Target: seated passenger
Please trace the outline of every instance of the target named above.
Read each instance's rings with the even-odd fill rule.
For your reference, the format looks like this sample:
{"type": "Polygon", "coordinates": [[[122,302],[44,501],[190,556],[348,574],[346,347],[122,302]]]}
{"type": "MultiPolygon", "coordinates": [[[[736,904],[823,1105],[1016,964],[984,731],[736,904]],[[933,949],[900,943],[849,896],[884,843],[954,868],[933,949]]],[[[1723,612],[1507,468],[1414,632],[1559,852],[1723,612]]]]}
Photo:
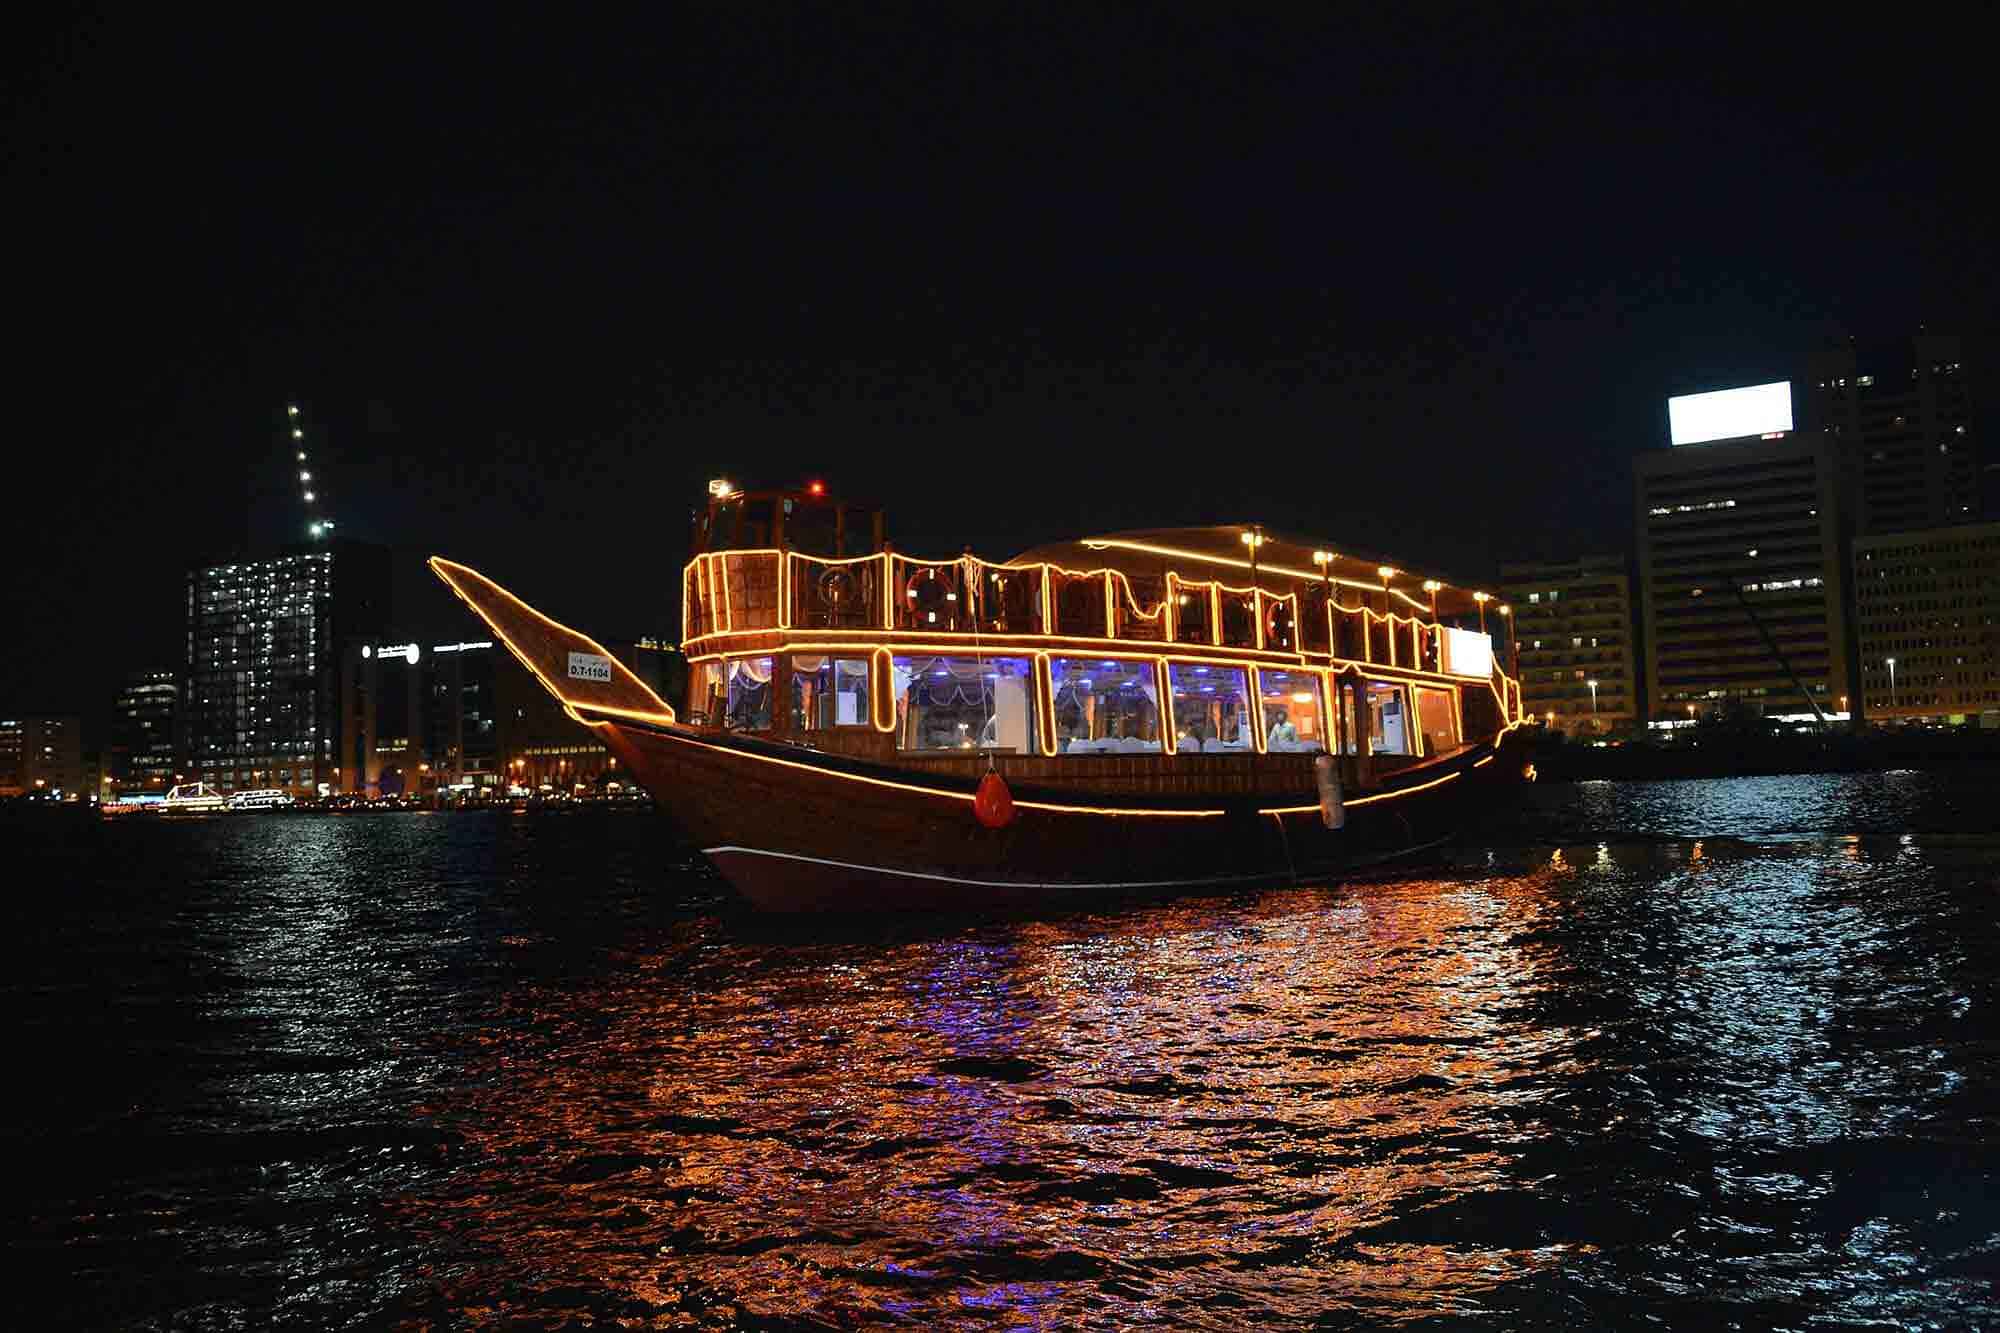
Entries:
{"type": "Polygon", "coordinates": [[[1287,714],[1279,714],[1267,737],[1267,750],[1275,752],[1293,751],[1297,749],[1299,739],[1297,731],[1287,714]]]}

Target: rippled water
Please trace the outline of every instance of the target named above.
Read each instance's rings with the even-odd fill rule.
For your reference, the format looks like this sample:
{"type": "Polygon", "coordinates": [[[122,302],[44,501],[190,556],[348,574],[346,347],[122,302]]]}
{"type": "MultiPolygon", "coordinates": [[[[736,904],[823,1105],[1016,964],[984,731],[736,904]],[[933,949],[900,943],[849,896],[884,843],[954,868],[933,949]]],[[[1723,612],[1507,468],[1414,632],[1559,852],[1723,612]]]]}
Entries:
{"type": "Polygon", "coordinates": [[[6,1284],[17,1326],[183,1328],[399,1326],[1261,1328],[1433,1322],[1474,1328],[1972,1326],[2000,1323],[2000,1039],[2000,818],[1992,775],[1894,775],[1537,788],[1527,810],[1407,877],[1009,922],[798,922],[749,917],[647,817],[430,815],[7,826],[7,1002],[16,1024],[9,1248],[33,1275],[6,1284]]]}

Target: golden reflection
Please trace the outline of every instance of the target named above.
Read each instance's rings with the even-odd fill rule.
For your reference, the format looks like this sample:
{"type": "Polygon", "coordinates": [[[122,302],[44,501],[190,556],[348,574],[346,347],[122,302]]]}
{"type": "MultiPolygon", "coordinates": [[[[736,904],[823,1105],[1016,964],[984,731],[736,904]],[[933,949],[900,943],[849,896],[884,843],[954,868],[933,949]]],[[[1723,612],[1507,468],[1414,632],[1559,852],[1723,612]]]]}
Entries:
{"type": "Polygon", "coordinates": [[[1560,851],[1545,869],[1469,882],[1419,881],[1159,905],[1114,915],[958,928],[896,939],[844,939],[759,923],[738,939],[712,923],[579,994],[556,979],[525,984],[491,1020],[486,1051],[449,1103],[424,1109],[466,1138],[448,1195],[405,1200],[406,1223],[444,1243],[493,1250],[503,1262],[431,1273],[451,1306],[501,1316],[536,1290],[584,1289],[666,1320],[686,1316],[957,1323],[975,1313],[1069,1326],[1103,1316],[1098,1280],[1113,1281],[1133,1315],[1184,1290],[1226,1291],[1273,1317],[1311,1317],[1331,1291],[1380,1311],[1434,1313],[1560,1259],[1539,1234],[1495,1246],[1490,1225],[1456,1241],[1411,1224],[1413,1214],[1480,1210],[1484,1191],[1519,1190],[1521,1125],[1582,1034],[1520,1018],[1538,1007],[1545,961],[1532,942],[1556,913],[1560,851]]]}

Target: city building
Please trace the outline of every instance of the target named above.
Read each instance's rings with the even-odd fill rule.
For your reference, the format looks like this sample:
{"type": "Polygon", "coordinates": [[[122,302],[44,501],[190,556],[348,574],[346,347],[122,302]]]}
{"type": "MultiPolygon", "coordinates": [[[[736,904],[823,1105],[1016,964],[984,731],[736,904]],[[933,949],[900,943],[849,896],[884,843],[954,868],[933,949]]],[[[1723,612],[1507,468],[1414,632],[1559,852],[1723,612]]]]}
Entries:
{"type": "Polygon", "coordinates": [[[1652,726],[1674,726],[1725,706],[1786,718],[1846,713],[1850,692],[1840,472],[1831,436],[1793,430],[1790,385],[1766,385],[1670,400],[1673,444],[1635,459],[1635,490],[1647,710],[1652,726]]]}
{"type": "Polygon", "coordinates": [[[111,744],[105,756],[105,777],[117,791],[164,791],[172,786],[177,768],[177,739],[180,734],[180,679],[173,671],[145,671],[130,674],[116,701],[111,744]]]}
{"type": "MultiPolygon", "coordinates": [[[[593,790],[619,780],[616,760],[591,731],[575,722],[517,659],[488,640],[429,644],[418,641],[353,643],[342,653],[339,671],[343,726],[332,790],[369,796],[503,795],[509,787],[534,792],[593,790]]],[[[666,698],[668,690],[685,687],[685,660],[675,645],[655,640],[609,642],[605,647],[666,698]]]]}
{"type": "Polygon", "coordinates": [[[73,716],[37,715],[0,716],[0,797],[33,795],[70,800],[85,800],[91,795],[82,754],[80,720],[73,716]]]}
{"type": "Polygon", "coordinates": [[[1524,710],[1563,733],[1593,735],[1631,728],[1638,719],[1630,578],[1623,555],[1595,555],[1562,562],[1505,564],[1500,568],[1505,598],[1512,608],[1524,710]]]}
{"type": "Polygon", "coordinates": [[[1857,535],[1977,522],[1981,517],[1981,465],[1973,434],[1972,404],[1960,338],[1921,335],[1901,343],[1857,345],[1847,340],[1822,350],[1809,361],[1811,426],[1831,445],[1839,461],[1857,535]]]}
{"type": "Polygon", "coordinates": [[[346,540],[323,540],[266,558],[213,565],[193,570],[188,578],[186,664],[182,695],[187,773],[224,791],[282,787],[304,795],[342,788],[338,772],[356,726],[341,682],[342,645],[374,642],[387,618],[391,560],[387,548],[346,540]]]}
{"type": "Polygon", "coordinates": [[[1871,723],[1978,724],[2000,728],[2000,521],[1863,536],[1854,541],[1853,566],[1864,720],[1871,723]]]}

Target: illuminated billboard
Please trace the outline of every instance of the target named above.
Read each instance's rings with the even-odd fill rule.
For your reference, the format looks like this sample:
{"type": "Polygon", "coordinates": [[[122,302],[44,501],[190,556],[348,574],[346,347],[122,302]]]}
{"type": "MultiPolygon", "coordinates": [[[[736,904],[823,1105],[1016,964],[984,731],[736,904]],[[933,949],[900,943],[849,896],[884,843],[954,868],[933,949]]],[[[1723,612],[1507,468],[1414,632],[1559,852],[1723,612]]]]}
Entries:
{"type": "Polygon", "coordinates": [[[1710,441],[1762,436],[1792,431],[1793,421],[1790,383],[1786,381],[1669,398],[1668,403],[1671,443],[1676,446],[1710,441]]]}
{"type": "Polygon", "coordinates": [[[1452,627],[1444,627],[1442,640],[1443,654],[1442,669],[1448,674],[1477,677],[1490,677],[1493,665],[1491,639],[1488,634],[1452,627]]]}

